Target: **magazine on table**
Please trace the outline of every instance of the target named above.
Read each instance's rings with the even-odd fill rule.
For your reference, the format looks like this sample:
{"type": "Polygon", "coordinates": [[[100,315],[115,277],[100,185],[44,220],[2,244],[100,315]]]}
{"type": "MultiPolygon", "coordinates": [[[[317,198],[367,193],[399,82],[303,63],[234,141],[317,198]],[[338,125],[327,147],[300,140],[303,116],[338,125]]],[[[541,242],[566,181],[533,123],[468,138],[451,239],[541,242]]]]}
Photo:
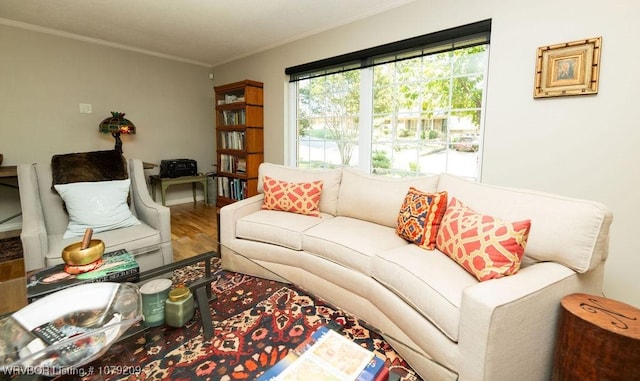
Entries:
{"type": "Polygon", "coordinates": [[[69,274],[64,271],[65,263],[46,268],[29,275],[27,281],[27,291],[29,303],[57,291],[73,286],[86,283],[101,282],[135,282],[139,280],[139,265],[132,254],[123,249],[107,253],[102,256],[103,264],[99,267],[91,271],[84,273],[75,275],[69,274]]]}

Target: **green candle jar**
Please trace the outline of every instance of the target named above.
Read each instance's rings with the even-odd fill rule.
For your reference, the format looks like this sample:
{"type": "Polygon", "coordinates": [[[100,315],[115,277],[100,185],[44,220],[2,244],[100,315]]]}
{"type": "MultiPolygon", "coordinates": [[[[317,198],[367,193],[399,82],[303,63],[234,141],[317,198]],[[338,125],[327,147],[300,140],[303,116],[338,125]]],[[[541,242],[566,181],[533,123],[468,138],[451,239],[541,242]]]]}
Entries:
{"type": "Polygon", "coordinates": [[[165,321],[167,325],[174,327],[183,327],[187,322],[193,318],[194,314],[194,299],[193,295],[188,288],[183,285],[179,285],[171,290],[168,295],[168,298],[165,305],[165,321]]]}
{"type": "Polygon", "coordinates": [[[144,325],[147,327],[153,327],[162,325],[164,323],[165,311],[165,306],[170,287],[172,283],[170,279],[155,279],[146,283],[140,287],[140,291],[142,298],[143,307],[144,325]]]}

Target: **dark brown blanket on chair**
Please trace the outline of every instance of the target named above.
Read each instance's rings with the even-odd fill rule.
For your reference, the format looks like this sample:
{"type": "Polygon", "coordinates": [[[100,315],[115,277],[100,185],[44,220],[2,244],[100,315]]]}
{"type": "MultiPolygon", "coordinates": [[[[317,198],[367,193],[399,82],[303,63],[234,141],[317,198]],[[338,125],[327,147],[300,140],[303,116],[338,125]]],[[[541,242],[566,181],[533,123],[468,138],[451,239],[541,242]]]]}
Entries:
{"type": "Polygon", "coordinates": [[[52,186],[58,184],[65,184],[77,182],[90,182],[116,180],[123,180],[128,178],[126,161],[122,155],[114,150],[100,151],[54,155],[51,162],[52,170],[52,186]]]}

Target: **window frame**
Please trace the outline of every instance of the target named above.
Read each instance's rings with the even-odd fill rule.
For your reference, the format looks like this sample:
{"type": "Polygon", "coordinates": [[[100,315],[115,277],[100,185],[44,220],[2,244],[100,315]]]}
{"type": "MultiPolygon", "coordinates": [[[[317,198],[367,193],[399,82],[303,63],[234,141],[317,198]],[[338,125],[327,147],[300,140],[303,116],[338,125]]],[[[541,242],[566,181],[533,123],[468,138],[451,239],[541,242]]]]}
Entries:
{"type": "MultiPolygon", "coordinates": [[[[491,20],[484,20],[479,22],[466,25],[383,45],[376,47],[287,68],[284,72],[290,76],[288,103],[288,113],[289,127],[285,132],[285,164],[290,165],[298,165],[298,104],[299,96],[297,82],[303,80],[339,73],[351,70],[359,70],[366,80],[360,80],[361,100],[364,89],[373,95],[373,81],[369,81],[373,76],[373,67],[394,62],[481,45],[487,45],[484,66],[484,84],[480,110],[485,111],[489,48],[490,42],[491,20]]],[[[373,107],[360,107],[360,147],[370,147],[359,151],[358,167],[370,172],[371,168],[372,146],[372,133],[373,107]]],[[[483,147],[484,111],[479,122],[479,145],[483,147]]],[[[480,181],[482,164],[482,156],[479,152],[477,159],[478,161],[476,179],[480,181]]],[[[447,128],[447,145],[451,142],[447,128]]]]}

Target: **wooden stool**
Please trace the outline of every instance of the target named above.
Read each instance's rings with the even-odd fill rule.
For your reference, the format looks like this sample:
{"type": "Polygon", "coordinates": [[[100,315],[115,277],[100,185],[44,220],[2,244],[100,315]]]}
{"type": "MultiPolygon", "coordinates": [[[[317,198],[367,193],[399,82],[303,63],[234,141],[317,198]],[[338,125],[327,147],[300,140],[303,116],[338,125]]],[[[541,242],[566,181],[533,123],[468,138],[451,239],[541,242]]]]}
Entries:
{"type": "Polygon", "coordinates": [[[552,381],[568,380],[593,381],[620,380],[640,380],[640,310],[623,303],[602,297],[583,294],[573,294],[563,298],[554,357],[552,381]]]}

